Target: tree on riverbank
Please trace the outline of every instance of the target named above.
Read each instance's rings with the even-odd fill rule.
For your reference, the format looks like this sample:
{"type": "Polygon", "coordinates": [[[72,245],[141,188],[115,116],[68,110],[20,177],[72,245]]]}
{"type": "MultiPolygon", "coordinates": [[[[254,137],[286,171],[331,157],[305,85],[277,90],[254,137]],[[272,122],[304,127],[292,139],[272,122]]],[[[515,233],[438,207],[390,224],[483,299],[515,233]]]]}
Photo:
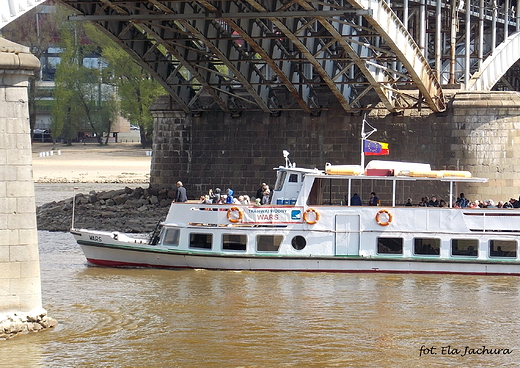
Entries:
{"type": "Polygon", "coordinates": [[[107,72],[111,77],[111,83],[117,87],[121,115],[128,119],[134,125],[139,126],[140,130],[141,145],[145,148],[151,146],[153,131],[153,118],[149,110],[149,108],[156,98],[166,93],[162,86],[141,66],[124,50],[118,45],[99,31],[89,27],[89,36],[101,47],[101,55],[107,64],[107,72]]]}
{"type": "Polygon", "coordinates": [[[114,94],[115,90],[104,82],[102,63],[98,69],[85,66],[84,60],[87,55],[97,54],[98,46],[87,37],[88,28],[76,22],[63,22],[60,28],[60,41],[63,51],[60,57],[60,63],[56,71],[54,98],[51,111],[52,115],[52,121],[51,130],[54,140],[62,133],[65,137],[69,145],[73,139],[78,138],[78,132],[91,131],[98,139],[98,144],[106,144],[111,130],[111,126],[117,115],[118,108],[114,94]],[[103,137],[107,138],[103,142],[103,137]]]}
{"type": "MultiPolygon", "coordinates": [[[[51,110],[51,120],[50,132],[54,142],[61,137],[69,144],[76,139],[81,139],[82,132],[92,132],[97,136],[99,144],[107,144],[113,122],[119,113],[139,128],[142,147],[150,147],[153,133],[153,119],[149,111],[149,107],[159,95],[166,93],[159,83],[124,50],[90,22],[67,21],[72,10],[50,0],[45,5],[39,6],[5,27],[2,31],[11,40],[29,46],[45,67],[39,75],[43,74],[47,83],[40,91],[45,93],[42,97],[39,109],[43,109],[45,116],[51,110]],[[93,61],[90,66],[85,60],[93,61]],[[54,78],[55,86],[50,87],[54,78]]],[[[32,130],[36,123],[36,103],[39,91],[36,87],[36,78],[32,78],[29,98],[32,130]]]]}

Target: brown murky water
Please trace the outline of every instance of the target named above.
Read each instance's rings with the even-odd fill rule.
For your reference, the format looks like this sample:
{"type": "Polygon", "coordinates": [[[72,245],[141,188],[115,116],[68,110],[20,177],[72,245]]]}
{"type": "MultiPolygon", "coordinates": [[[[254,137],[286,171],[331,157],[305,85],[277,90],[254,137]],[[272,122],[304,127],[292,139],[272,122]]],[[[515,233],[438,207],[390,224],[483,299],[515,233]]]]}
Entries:
{"type": "Polygon", "coordinates": [[[87,266],[83,256],[70,234],[39,231],[40,254],[44,309],[60,322],[56,330],[22,336],[0,343],[0,366],[21,367],[440,367],[448,366],[469,367],[520,366],[520,360],[520,278],[471,276],[241,272],[193,270],[113,269],[87,266]],[[504,354],[489,354],[490,350],[482,351],[482,345],[489,349],[510,349],[504,354]]]}

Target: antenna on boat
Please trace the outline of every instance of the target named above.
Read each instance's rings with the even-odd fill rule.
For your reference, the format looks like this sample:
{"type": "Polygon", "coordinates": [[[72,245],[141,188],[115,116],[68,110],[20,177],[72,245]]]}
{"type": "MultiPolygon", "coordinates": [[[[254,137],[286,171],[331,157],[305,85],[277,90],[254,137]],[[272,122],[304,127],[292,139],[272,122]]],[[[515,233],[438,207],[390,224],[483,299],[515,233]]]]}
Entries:
{"type": "Polygon", "coordinates": [[[72,212],[72,216],[71,229],[74,229],[74,225],[75,211],[75,204],[76,200],[75,198],[76,194],[75,194],[78,187],[74,187],[73,190],[73,199],[72,212]]]}
{"type": "Polygon", "coordinates": [[[366,112],[363,118],[361,133],[361,169],[364,173],[365,165],[365,160],[364,147],[365,139],[366,139],[375,132],[377,131],[377,129],[370,125],[366,119],[366,112]],[[366,133],[365,130],[365,124],[367,124],[372,130],[366,133]]]}
{"type": "Polygon", "coordinates": [[[290,153],[286,150],[283,150],[283,155],[285,159],[286,163],[286,167],[288,168],[291,167],[291,163],[288,157],[290,153]]]}

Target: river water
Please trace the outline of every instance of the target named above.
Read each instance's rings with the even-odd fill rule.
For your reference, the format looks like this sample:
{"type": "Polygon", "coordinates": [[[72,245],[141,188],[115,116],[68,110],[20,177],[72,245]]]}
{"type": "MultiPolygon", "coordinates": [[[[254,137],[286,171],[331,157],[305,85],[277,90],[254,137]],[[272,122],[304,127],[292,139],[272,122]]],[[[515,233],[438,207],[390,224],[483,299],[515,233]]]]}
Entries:
{"type": "MultiPolygon", "coordinates": [[[[118,269],[89,266],[70,234],[39,231],[43,307],[60,323],[54,330],[20,336],[0,343],[0,367],[308,367],[520,367],[520,278],[447,275],[421,275],[243,272],[192,270],[118,269]],[[500,354],[489,354],[495,349],[503,349],[500,354]]],[[[57,195],[71,196],[72,188],[57,189],[58,184],[36,185],[38,201],[57,195]]]]}

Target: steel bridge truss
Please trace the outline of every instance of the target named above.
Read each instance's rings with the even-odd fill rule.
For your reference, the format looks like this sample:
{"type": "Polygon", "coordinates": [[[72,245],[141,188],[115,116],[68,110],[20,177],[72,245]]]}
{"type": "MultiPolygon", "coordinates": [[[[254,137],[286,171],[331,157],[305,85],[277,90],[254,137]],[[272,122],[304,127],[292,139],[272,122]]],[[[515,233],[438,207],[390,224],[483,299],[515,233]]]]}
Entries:
{"type": "MultiPolygon", "coordinates": [[[[184,111],[196,113],[209,110],[220,110],[236,114],[244,110],[266,111],[276,114],[282,111],[301,109],[315,115],[335,104],[350,112],[376,107],[384,107],[394,112],[426,106],[437,112],[444,110],[444,97],[440,85],[462,90],[520,90],[518,35],[520,17],[515,0],[385,0],[279,0],[162,1],[156,0],[60,0],[80,11],[76,19],[88,19],[97,23],[158,79],[184,111]]],[[[0,0],[0,28],[43,1],[39,0],[0,0]]]]}
{"type": "Polygon", "coordinates": [[[86,19],[96,22],[124,47],[159,80],[182,110],[196,114],[205,111],[219,110],[235,114],[245,110],[268,112],[274,114],[291,110],[303,110],[313,115],[339,104],[347,113],[380,105],[395,112],[423,104],[437,112],[445,109],[441,86],[414,41],[388,6],[379,0],[374,1],[338,0],[333,1],[281,0],[161,1],[157,0],[139,1],[65,1],[81,13],[74,19],[86,19]]]}

